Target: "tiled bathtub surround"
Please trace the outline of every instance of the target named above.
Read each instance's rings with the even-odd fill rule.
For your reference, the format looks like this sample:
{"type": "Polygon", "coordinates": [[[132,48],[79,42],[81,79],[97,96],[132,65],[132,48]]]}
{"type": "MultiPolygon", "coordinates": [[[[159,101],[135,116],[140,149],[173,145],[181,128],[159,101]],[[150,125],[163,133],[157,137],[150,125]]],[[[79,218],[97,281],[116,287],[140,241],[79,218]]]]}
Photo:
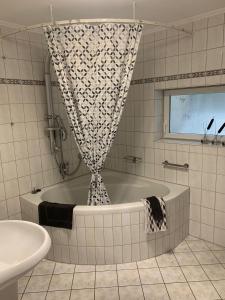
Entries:
{"type": "MultiPolygon", "coordinates": [[[[46,119],[47,107],[44,82],[44,59],[46,52],[46,47],[45,42],[39,34],[25,32],[12,37],[0,40],[0,132],[0,219],[13,218],[20,218],[20,210],[19,195],[29,192],[34,187],[42,187],[57,183],[62,180],[53,157],[50,152],[49,142],[45,129],[47,125],[46,119]]],[[[69,134],[69,137],[64,146],[65,159],[71,162],[71,169],[77,163],[76,148],[73,138],[70,138],[70,131],[60,95],[55,85],[53,91],[54,104],[55,112],[60,114],[63,118],[69,134]]],[[[2,27],[4,33],[8,28],[2,27]]],[[[82,174],[82,167],[79,173],[82,174]]]]}
{"type": "MultiPolygon", "coordinates": [[[[175,247],[184,240],[188,233],[189,217],[189,189],[180,188],[176,193],[176,186],[171,184],[170,189],[171,191],[167,200],[165,195],[168,226],[168,231],[149,234],[145,234],[144,217],[144,205],[140,202],[129,203],[129,199],[125,198],[122,204],[100,207],[102,206],[95,207],[75,206],[74,211],[73,226],[72,230],[62,229],[51,227],[46,227],[52,239],[52,248],[49,254],[48,258],[52,260],[60,262],[84,264],[104,264],[127,263],[145,259],[159,255],[166,252],[175,247]]],[[[38,205],[41,200],[40,196],[26,195],[20,197],[21,202],[22,216],[24,220],[38,222],[38,205]]],[[[78,184],[76,178],[74,185],[80,186],[78,180],[78,184]]],[[[119,185],[115,185],[114,189],[120,189],[119,185]]],[[[76,195],[77,199],[80,196],[76,195]]]]}
{"type": "Polygon", "coordinates": [[[225,273],[224,264],[225,252],[224,248],[218,246],[189,236],[185,241],[172,251],[158,257],[131,263],[107,265],[80,265],[57,263],[46,260],[42,261],[41,263],[25,276],[19,280],[19,296],[18,300],[54,300],[58,299],[65,300],[103,300],[107,299],[114,300],[171,300],[184,299],[192,300],[196,299],[201,300],[206,300],[225,299],[225,273]]]}
{"type": "Polygon", "coordinates": [[[144,35],[139,53],[135,72],[133,77],[134,83],[131,87],[124,114],[122,118],[118,134],[107,162],[107,166],[114,169],[161,180],[190,186],[191,195],[190,226],[190,234],[225,246],[225,148],[221,146],[202,145],[196,142],[188,142],[163,140],[163,90],[168,89],[225,84],[225,76],[221,71],[225,65],[224,15],[222,14],[185,25],[186,29],[193,30],[193,36],[188,36],[172,31],[162,31],[148,35],[144,35]],[[161,164],[164,160],[180,164],[189,163],[189,171],[164,168],[161,164]],[[142,158],[142,163],[133,164],[123,159],[127,155],[133,155],[142,158]],[[183,74],[191,74],[184,78],[183,74]]]}

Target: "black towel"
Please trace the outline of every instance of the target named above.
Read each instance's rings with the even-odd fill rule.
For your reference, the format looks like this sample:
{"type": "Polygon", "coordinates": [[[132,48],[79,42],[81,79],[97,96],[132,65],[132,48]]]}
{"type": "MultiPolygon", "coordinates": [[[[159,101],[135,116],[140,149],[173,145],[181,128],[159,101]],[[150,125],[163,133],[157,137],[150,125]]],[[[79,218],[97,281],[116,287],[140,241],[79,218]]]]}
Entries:
{"type": "Polygon", "coordinates": [[[160,203],[157,197],[153,196],[149,197],[146,198],[146,199],[150,205],[151,206],[152,214],[153,217],[156,222],[158,222],[162,221],[164,217],[163,214],[160,203]]]}
{"type": "Polygon", "coordinates": [[[39,224],[41,225],[57,227],[62,228],[72,229],[73,212],[73,208],[77,205],[67,204],[55,203],[44,201],[39,204],[38,208],[39,216],[39,224]]]}

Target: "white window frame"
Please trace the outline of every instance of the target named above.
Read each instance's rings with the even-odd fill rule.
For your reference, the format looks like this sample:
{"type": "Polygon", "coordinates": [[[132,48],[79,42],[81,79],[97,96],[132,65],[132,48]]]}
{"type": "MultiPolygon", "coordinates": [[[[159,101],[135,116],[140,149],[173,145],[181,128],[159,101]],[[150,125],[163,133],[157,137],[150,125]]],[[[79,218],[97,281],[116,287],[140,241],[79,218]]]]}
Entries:
{"type": "MultiPolygon", "coordinates": [[[[199,93],[203,94],[204,93],[217,93],[222,92],[220,93],[225,93],[225,86],[219,86],[204,87],[198,88],[192,88],[164,90],[164,117],[163,130],[163,134],[164,138],[169,139],[175,139],[192,140],[199,141],[203,138],[203,134],[184,134],[186,133],[181,134],[175,133],[171,133],[169,132],[170,116],[170,97],[173,95],[187,95],[199,93]]],[[[224,137],[225,135],[220,135],[220,137],[224,137]]],[[[209,138],[213,137],[213,135],[212,134],[209,138]]]]}

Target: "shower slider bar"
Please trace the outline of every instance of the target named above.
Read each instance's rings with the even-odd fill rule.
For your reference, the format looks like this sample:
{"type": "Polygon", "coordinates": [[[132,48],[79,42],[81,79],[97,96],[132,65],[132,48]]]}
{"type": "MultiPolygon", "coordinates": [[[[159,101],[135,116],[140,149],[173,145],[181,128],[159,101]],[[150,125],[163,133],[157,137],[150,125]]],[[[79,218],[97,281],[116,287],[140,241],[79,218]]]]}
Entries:
{"type": "Polygon", "coordinates": [[[171,163],[166,160],[163,162],[162,161],[162,165],[165,167],[169,167],[180,168],[187,170],[188,170],[189,166],[189,165],[188,163],[182,164],[184,165],[180,164],[171,163]]]}
{"type": "Polygon", "coordinates": [[[129,161],[133,163],[138,163],[142,162],[142,158],[130,155],[128,155],[124,157],[124,159],[129,161]]]}

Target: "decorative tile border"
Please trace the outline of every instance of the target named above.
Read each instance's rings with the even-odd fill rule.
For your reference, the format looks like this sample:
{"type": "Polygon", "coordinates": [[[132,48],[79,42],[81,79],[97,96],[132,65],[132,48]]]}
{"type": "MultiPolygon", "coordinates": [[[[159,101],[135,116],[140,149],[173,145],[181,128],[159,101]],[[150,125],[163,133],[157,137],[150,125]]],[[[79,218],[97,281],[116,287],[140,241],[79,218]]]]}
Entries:
{"type": "MultiPolygon", "coordinates": [[[[180,74],[165,76],[155,77],[145,78],[134,80],[131,81],[131,85],[143,84],[148,83],[162,82],[175,80],[186,79],[196,78],[213,76],[224,75],[225,73],[225,69],[216,69],[218,70],[213,70],[197,72],[180,74]]],[[[34,85],[45,85],[45,82],[40,80],[30,80],[14,79],[0,78],[0,84],[7,84],[34,85]]],[[[57,81],[52,81],[52,86],[56,86],[58,85],[57,81]]]]}
{"type": "Polygon", "coordinates": [[[19,85],[17,84],[22,85],[44,85],[44,81],[36,80],[30,80],[14,79],[0,78],[0,84],[6,84],[19,85]]]}
{"type": "Polygon", "coordinates": [[[225,74],[225,69],[219,69],[217,70],[213,70],[197,72],[180,74],[165,76],[157,77],[153,77],[135,80],[133,80],[131,81],[131,85],[143,84],[148,83],[162,82],[174,80],[187,79],[195,78],[212,76],[223,75],[225,74]]]}
{"type": "MultiPolygon", "coordinates": [[[[0,78],[0,84],[4,84],[21,85],[45,85],[45,81],[39,80],[30,80],[14,79],[0,78]]],[[[52,81],[52,85],[54,86],[58,85],[57,81],[52,81]]]]}

